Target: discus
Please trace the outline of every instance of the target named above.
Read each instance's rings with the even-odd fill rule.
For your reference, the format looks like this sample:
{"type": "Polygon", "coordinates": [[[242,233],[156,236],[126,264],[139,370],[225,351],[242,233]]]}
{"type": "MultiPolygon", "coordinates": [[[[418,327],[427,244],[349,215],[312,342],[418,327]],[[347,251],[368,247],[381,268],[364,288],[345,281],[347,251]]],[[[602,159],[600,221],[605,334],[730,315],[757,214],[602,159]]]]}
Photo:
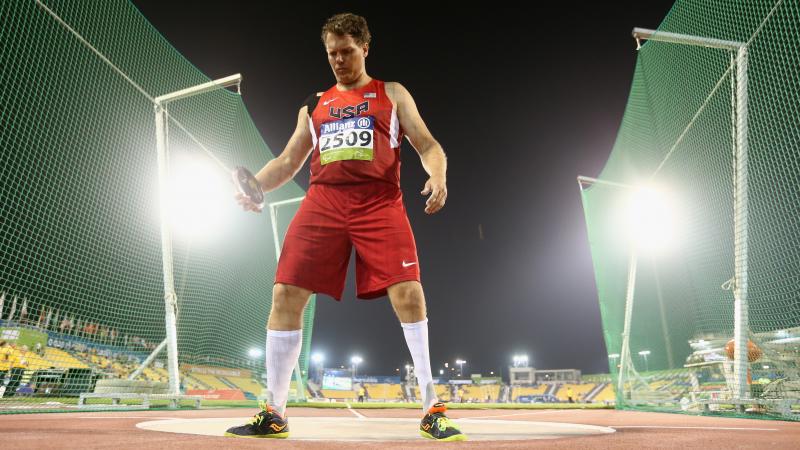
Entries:
{"type": "Polygon", "coordinates": [[[258,182],[252,173],[246,168],[238,165],[233,171],[232,175],[234,183],[238,191],[245,196],[260,209],[262,209],[264,204],[264,194],[258,182]]]}

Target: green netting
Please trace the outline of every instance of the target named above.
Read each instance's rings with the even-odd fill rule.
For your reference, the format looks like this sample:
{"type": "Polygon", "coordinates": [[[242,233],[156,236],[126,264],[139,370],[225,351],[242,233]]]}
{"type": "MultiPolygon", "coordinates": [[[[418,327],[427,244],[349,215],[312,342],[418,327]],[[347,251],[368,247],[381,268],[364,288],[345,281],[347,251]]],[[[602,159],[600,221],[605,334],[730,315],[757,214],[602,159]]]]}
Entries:
{"type": "MultiPolygon", "coordinates": [[[[582,193],[612,377],[616,385],[618,407],[683,411],[751,412],[796,419],[800,392],[800,175],[800,12],[798,1],[678,1],[650,40],[645,41],[638,53],[632,88],[617,140],[598,182],[584,181],[582,193]],[[634,245],[625,218],[636,186],[653,185],[672,200],[671,240],[658,252],[637,247],[629,342],[630,357],[626,361],[623,342],[626,297],[634,245]],[[764,354],[738,371],[723,348],[734,335],[734,296],[745,299],[750,314],[743,323],[748,336],[764,354]],[[746,78],[736,51],[660,40],[658,31],[738,42],[745,44],[748,60],[746,78]],[[746,371],[753,382],[738,390],[737,375],[746,371]]],[[[650,204],[663,213],[668,208],[650,204]]],[[[654,239],[667,240],[667,232],[654,239]]]]}
{"type": "MultiPolygon", "coordinates": [[[[7,342],[0,350],[0,410],[26,411],[52,399],[49,409],[72,403],[81,392],[92,392],[109,380],[127,378],[165,338],[164,279],[155,120],[153,97],[211,81],[178,53],[128,1],[82,1],[0,1],[0,221],[0,340],[7,342]]],[[[221,89],[169,103],[169,169],[176,194],[171,194],[174,284],[177,296],[177,338],[184,390],[237,389],[248,397],[261,395],[266,320],[270,306],[276,259],[271,214],[243,213],[233,200],[233,186],[225,169],[240,165],[256,170],[274,156],[254,126],[240,95],[234,90],[221,89]],[[199,164],[206,171],[186,181],[179,177],[199,164]]],[[[161,393],[168,376],[165,350],[138,376],[161,393]]],[[[278,236],[282,237],[298,203],[276,207],[278,236]]],[[[304,192],[292,182],[268,196],[268,203],[300,197],[304,192]]],[[[306,370],[314,302],[306,313],[302,370],[306,370]]]]}

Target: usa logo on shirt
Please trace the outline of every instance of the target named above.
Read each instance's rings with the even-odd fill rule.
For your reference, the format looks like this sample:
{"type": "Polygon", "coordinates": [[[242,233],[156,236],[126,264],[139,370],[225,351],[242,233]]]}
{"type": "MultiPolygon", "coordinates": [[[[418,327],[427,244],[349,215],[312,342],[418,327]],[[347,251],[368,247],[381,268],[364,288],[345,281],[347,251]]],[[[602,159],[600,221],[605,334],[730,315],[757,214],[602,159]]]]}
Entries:
{"type": "Polygon", "coordinates": [[[363,98],[368,99],[373,99],[377,97],[377,94],[374,92],[369,92],[364,94],[363,98]]]}

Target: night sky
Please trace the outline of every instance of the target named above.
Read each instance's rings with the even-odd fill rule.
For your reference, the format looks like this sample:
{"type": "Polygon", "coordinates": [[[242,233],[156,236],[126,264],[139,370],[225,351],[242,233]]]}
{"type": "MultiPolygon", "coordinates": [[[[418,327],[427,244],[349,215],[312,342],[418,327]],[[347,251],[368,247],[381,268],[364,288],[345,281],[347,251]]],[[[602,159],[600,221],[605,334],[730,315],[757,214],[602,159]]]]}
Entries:
{"type": "MultiPolygon", "coordinates": [[[[366,16],[373,37],[366,72],[376,79],[400,82],[411,92],[426,123],[448,155],[448,203],[438,215],[426,216],[421,190],[427,177],[413,148],[405,141],[402,150],[402,184],[406,206],[416,236],[429,315],[432,365],[435,375],[446,360],[465,359],[464,373],[488,373],[508,366],[514,353],[527,353],[536,368],[577,368],[586,373],[608,372],[592,266],[576,175],[598,176],[613,146],[628,97],[636,56],[635,43],[630,34],[633,27],[656,28],[672,6],[669,1],[557,2],[524,13],[520,7],[497,4],[465,9],[460,1],[430,8],[436,2],[280,2],[230,1],[200,8],[196,2],[133,0],[135,4],[177,50],[211,79],[242,72],[244,102],[267,143],[277,156],[293,132],[299,107],[309,94],[329,89],[335,82],[318,34],[326,18],[342,11],[366,16]]],[[[325,352],[327,366],[345,365],[356,352],[365,359],[358,372],[387,376],[411,361],[400,327],[387,299],[356,301],[352,262],[342,303],[319,295],[311,350],[325,352]]],[[[308,162],[295,179],[305,189],[308,185],[308,162]]]]}

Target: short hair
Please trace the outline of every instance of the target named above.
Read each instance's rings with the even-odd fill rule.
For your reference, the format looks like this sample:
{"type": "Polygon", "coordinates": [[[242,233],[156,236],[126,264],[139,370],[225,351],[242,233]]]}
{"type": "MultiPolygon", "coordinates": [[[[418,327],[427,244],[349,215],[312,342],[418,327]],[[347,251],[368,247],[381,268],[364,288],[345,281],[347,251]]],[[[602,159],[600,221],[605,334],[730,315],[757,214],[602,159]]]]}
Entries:
{"type": "Polygon", "coordinates": [[[358,45],[370,44],[371,39],[371,35],[368,28],[367,22],[365,18],[351,13],[341,13],[328,18],[322,28],[321,37],[323,44],[328,33],[334,33],[339,36],[351,35],[358,45]]]}

